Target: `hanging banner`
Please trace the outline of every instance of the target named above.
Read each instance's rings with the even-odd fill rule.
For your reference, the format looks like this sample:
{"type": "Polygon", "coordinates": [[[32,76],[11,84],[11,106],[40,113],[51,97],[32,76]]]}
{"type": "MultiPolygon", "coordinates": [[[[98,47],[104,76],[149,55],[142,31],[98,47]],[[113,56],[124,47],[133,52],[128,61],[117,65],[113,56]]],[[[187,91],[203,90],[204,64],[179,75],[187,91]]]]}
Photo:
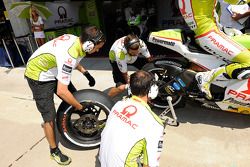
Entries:
{"type": "Polygon", "coordinates": [[[72,2],[68,3],[60,2],[46,2],[46,6],[50,9],[50,11],[54,14],[48,18],[48,19],[44,21],[45,23],[45,29],[56,28],[65,27],[73,25],[77,23],[79,23],[79,7],[81,6],[82,2],[72,2]]]}

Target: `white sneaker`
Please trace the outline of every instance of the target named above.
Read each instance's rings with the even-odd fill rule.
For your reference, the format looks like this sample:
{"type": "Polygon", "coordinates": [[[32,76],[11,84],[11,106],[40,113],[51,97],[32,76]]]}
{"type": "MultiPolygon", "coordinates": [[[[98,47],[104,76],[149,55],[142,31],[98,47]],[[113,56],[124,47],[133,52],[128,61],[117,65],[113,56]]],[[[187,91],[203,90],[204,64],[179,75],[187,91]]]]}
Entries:
{"type": "Polygon", "coordinates": [[[198,72],[195,76],[196,79],[198,83],[198,86],[201,91],[201,92],[205,93],[207,99],[211,100],[212,98],[212,96],[210,90],[210,82],[206,81],[205,77],[206,78],[209,77],[205,75],[207,75],[207,72],[198,72]]]}

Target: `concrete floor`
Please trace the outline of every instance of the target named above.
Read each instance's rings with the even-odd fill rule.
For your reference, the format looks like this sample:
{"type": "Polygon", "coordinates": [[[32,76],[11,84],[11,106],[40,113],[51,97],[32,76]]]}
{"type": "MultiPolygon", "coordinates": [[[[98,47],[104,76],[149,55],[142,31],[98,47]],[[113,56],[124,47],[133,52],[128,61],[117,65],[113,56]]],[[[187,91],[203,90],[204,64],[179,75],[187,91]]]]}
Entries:
{"type": "MultiPolygon", "coordinates": [[[[180,127],[166,127],[164,139],[164,147],[160,162],[160,166],[165,167],[248,167],[250,163],[250,119],[249,115],[245,115],[205,109],[200,107],[196,104],[188,103],[185,108],[175,109],[180,123],[180,127]]],[[[23,74],[26,68],[22,67],[11,69],[0,67],[0,76],[1,80],[0,85],[0,125],[1,129],[0,146],[0,167],[10,166],[15,167],[53,167],[58,166],[55,161],[50,160],[48,145],[43,133],[41,125],[42,120],[37,110],[30,91],[23,74]]],[[[112,75],[107,59],[103,58],[85,58],[82,62],[97,81],[94,88],[103,91],[113,86],[112,75]]],[[[73,167],[101,167],[96,160],[98,149],[88,150],[77,150],[61,142],[59,147],[68,155],[72,158],[72,163],[68,166],[73,167]]],[[[86,79],[78,72],[74,70],[72,81],[78,89],[89,88],[86,79]]],[[[60,99],[56,98],[55,102],[57,107],[60,103],[60,99]]]]}

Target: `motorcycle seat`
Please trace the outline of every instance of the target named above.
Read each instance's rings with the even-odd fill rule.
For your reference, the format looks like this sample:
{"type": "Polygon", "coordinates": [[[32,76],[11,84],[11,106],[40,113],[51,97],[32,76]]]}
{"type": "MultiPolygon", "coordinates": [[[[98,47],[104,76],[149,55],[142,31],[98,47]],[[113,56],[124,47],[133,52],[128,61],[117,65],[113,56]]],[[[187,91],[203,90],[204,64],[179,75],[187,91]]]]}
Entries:
{"type": "Polygon", "coordinates": [[[191,30],[184,30],[180,33],[182,33],[182,40],[184,44],[187,43],[187,46],[190,52],[193,52],[205,54],[210,54],[198,45],[195,40],[195,33],[191,30]]]}

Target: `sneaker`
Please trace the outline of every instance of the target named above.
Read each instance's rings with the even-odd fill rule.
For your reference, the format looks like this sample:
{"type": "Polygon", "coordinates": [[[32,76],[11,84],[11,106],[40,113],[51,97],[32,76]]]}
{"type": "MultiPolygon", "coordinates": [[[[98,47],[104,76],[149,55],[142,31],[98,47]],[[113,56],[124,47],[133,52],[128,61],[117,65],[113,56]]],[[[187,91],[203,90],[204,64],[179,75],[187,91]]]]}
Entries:
{"type": "Polygon", "coordinates": [[[59,148],[53,153],[52,152],[50,156],[52,160],[53,158],[58,164],[63,165],[69,165],[71,162],[71,158],[65,155],[61,152],[59,148]]]}
{"type": "Polygon", "coordinates": [[[198,86],[201,91],[201,92],[205,93],[206,98],[210,100],[212,99],[212,96],[210,90],[210,83],[204,80],[206,73],[202,72],[198,72],[195,76],[196,79],[198,83],[198,86]]]}

